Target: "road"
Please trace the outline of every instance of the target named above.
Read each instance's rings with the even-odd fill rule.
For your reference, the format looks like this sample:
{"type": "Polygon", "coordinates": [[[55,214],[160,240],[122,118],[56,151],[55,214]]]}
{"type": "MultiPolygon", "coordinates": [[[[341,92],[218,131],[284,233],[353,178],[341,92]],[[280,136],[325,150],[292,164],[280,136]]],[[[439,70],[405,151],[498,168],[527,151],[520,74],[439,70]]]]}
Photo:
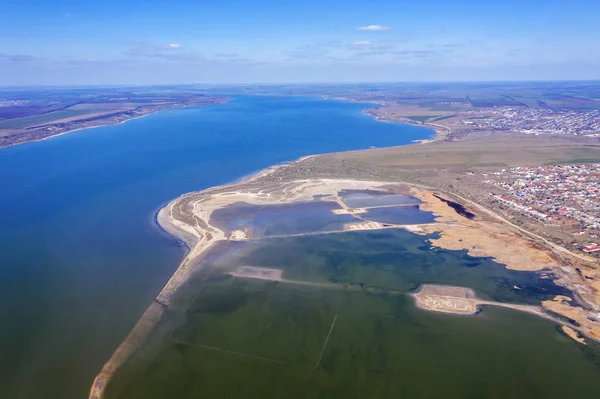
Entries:
{"type": "MultiPolygon", "coordinates": [[[[463,197],[455,193],[448,193],[473,206],[482,212],[495,219],[505,223],[530,237],[543,242],[548,246],[557,251],[577,258],[586,262],[597,263],[595,259],[579,254],[573,252],[563,247],[548,240],[541,236],[531,232],[507,220],[502,216],[469,199],[463,197]]],[[[436,191],[443,192],[445,191],[430,186],[413,183],[407,183],[415,186],[436,191]]]]}

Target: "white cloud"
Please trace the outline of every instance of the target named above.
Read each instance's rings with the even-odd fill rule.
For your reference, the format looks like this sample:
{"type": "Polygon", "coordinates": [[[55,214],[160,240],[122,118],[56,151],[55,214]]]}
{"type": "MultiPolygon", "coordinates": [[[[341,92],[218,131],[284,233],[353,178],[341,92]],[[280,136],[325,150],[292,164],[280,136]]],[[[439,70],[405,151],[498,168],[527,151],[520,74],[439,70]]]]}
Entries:
{"type": "Polygon", "coordinates": [[[364,26],[357,28],[357,30],[362,31],[384,31],[389,30],[392,28],[380,25],[367,25],[369,26],[364,26]]]}
{"type": "Polygon", "coordinates": [[[172,49],[180,48],[181,46],[181,45],[176,43],[172,43],[167,45],[168,48],[174,48],[172,49]]]}
{"type": "Polygon", "coordinates": [[[370,46],[371,44],[371,42],[367,41],[357,41],[352,44],[355,46],[370,46]]]}

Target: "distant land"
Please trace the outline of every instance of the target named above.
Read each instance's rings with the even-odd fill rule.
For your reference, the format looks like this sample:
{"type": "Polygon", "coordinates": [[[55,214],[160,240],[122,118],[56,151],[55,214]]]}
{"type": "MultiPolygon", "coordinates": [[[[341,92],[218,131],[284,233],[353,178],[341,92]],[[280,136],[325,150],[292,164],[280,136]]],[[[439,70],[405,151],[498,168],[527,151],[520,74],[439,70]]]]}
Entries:
{"type": "Polygon", "coordinates": [[[433,140],[451,140],[463,138],[471,134],[498,132],[523,133],[537,135],[569,135],[583,137],[600,137],[600,81],[580,82],[501,82],[479,83],[424,83],[283,85],[256,85],[218,86],[196,85],[147,87],[95,88],[56,88],[0,89],[0,147],[33,141],[80,129],[118,123],[167,109],[221,104],[226,101],[226,95],[241,94],[318,97],[356,102],[375,103],[379,106],[364,111],[379,120],[426,126],[439,132],[433,140]]]}
{"type": "MultiPolygon", "coordinates": [[[[219,269],[204,270],[203,257],[218,243],[250,242],[262,239],[263,225],[239,225],[239,214],[252,221],[252,205],[262,205],[261,212],[267,212],[266,206],[290,206],[325,201],[340,207],[331,211],[339,220],[331,222],[324,214],[319,218],[326,227],[267,235],[271,238],[318,236],[334,233],[403,229],[418,235],[439,234],[427,240],[433,247],[453,251],[465,251],[472,257],[492,258],[508,269],[535,273],[535,282],[510,287],[514,292],[540,290],[547,280],[566,288],[565,295],[547,295],[534,305],[513,304],[477,299],[470,288],[438,288],[429,284],[415,296],[418,307],[440,312],[476,314],[480,305],[502,306],[534,314],[555,321],[565,335],[582,344],[600,341],[600,272],[597,254],[586,254],[596,244],[585,244],[597,238],[599,227],[600,191],[595,177],[600,169],[600,104],[597,86],[574,86],[570,88],[527,87],[506,85],[424,87],[407,93],[407,87],[295,87],[251,88],[232,90],[259,95],[313,96],[330,99],[380,104],[363,112],[382,121],[406,123],[434,128],[438,134],[431,140],[420,140],[421,144],[305,157],[289,164],[268,168],[240,182],[185,195],[168,204],[157,216],[163,228],[187,243],[190,251],[161,293],[98,376],[91,390],[90,398],[101,398],[116,371],[135,356],[136,350],[170,310],[180,305],[172,303],[196,275],[219,273],[219,269]],[[350,206],[345,196],[352,192],[409,195],[420,200],[418,209],[435,214],[435,222],[417,218],[401,223],[375,217],[375,204],[350,206]],[[220,211],[232,216],[235,223],[217,215],[220,211]],[[506,194],[496,194],[498,189],[509,190],[506,194]],[[235,204],[247,206],[236,211],[235,204]],[[466,94],[461,101],[459,91],[466,94]]],[[[329,289],[333,287],[331,283],[293,280],[280,268],[245,268],[229,271],[229,276],[279,282],[285,285],[305,285],[329,289]]],[[[381,290],[359,280],[343,289],[381,290]]],[[[197,345],[176,339],[175,345],[197,345]]],[[[262,217],[264,224],[275,223],[270,218],[262,217]]]]}
{"type": "Polygon", "coordinates": [[[437,140],[443,139],[450,140],[484,132],[505,132],[541,135],[566,135],[600,137],[600,82],[499,82],[477,83],[415,83],[303,86],[289,86],[273,88],[249,88],[248,92],[257,93],[283,92],[289,95],[320,95],[326,98],[375,103],[381,106],[364,111],[379,120],[429,126],[438,132],[437,140]]]}
{"type": "Polygon", "coordinates": [[[218,96],[208,96],[189,89],[155,88],[78,88],[74,89],[38,89],[0,90],[0,147],[4,147],[43,139],[78,130],[95,127],[120,123],[161,111],[175,108],[196,107],[224,103],[226,98],[218,96]]]}
{"type": "MultiPolygon", "coordinates": [[[[91,127],[117,123],[168,109],[228,103],[222,106],[180,111],[198,114],[189,128],[166,116],[158,130],[148,129],[151,117],[131,124],[147,124],[140,135],[129,137],[133,148],[153,139],[150,133],[172,128],[181,147],[169,153],[178,161],[199,162],[200,166],[179,179],[165,178],[151,190],[174,183],[186,183],[142,212],[145,228],[152,208],[156,224],[190,249],[175,272],[148,308],[96,377],[89,398],[162,398],[180,387],[196,394],[221,392],[221,396],[241,397],[240,384],[218,384],[222,364],[233,382],[249,377],[257,383],[243,385],[279,397],[272,381],[298,376],[280,385],[287,391],[294,384],[323,393],[323,381],[345,395],[357,389],[357,380],[343,374],[352,349],[364,345],[368,349],[351,363],[370,371],[372,357],[388,381],[398,381],[396,372],[411,347],[420,346],[418,329],[434,320],[438,327],[425,329],[447,333],[460,324],[465,331],[452,339],[466,340],[457,356],[475,359],[484,351],[505,345],[498,358],[528,341],[527,367],[543,375],[526,380],[558,398],[558,388],[568,391],[592,382],[600,348],[600,95],[600,82],[501,83],[218,86],[187,86],[151,88],[20,90],[0,92],[0,142],[13,145],[91,127]],[[289,145],[309,138],[292,163],[276,158],[242,180],[223,185],[218,181],[194,191],[208,169],[218,171],[257,157],[228,139],[241,142],[252,140],[263,152],[281,154],[269,146],[279,138],[289,145]],[[313,125],[323,129],[318,140],[349,141],[357,151],[337,152],[338,146],[312,146],[313,125]],[[554,388],[546,384],[552,363],[574,364],[571,375],[551,378],[554,388]],[[374,140],[397,129],[398,147],[374,140]],[[474,329],[488,327],[483,341],[476,343],[469,338],[474,329]],[[211,148],[211,130],[228,133],[213,135],[224,144],[211,148]],[[413,131],[435,132],[396,123],[432,128],[438,133],[430,137],[413,131]],[[370,351],[384,341],[387,347],[373,358],[370,351]],[[295,367],[294,372],[275,378],[285,365],[295,367]],[[487,316],[475,318],[445,314],[473,315],[481,311],[487,316]],[[224,128],[230,120],[239,122],[230,130],[224,128]],[[263,363],[265,375],[254,372],[263,363]],[[495,341],[502,330],[504,344],[495,341]],[[399,340],[402,331],[414,332],[399,340]],[[207,128],[197,135],[199,125],[207,128]]],[[[443,340],[433,339],[418,350],[426,354],[431,342],[442,345],[443,340]]],[[[155,164],[150,164],[164,173],[170,162],[155,164]]],[[[152,149],[162,149],[165,141],[159,137],[152,149]]],[[[588,394],[597,392],[594,384],[581,389],[588,394]]],[[[453,356],[440,356],[436,361],[449,361],[453,356]]],[[[125,201],[119,196],[117,215],[125,201]]],[[[133,191],[132,198],[147,198],[133,191]]]]}

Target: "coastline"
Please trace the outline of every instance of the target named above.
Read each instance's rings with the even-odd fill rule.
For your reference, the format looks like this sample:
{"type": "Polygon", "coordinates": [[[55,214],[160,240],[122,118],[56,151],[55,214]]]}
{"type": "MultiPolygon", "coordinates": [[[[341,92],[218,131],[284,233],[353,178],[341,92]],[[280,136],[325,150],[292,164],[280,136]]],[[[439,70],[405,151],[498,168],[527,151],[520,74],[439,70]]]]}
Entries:
{"type": "MultiPolygon", "coordinates": [[[[437,133],[428,139],[414,140],[413,144],[424,144],[437,141],[445,140],[447,135],[452,133],[452,130],[448,127],[443,125],[432,123],[424,123],[415,121],[407,118],[403,118],[400,120],[390,120],[381,118],[381,116],[375,114],[371,111],[390,105],[389,103],[384,101],[358,100],[341,97],[334,97],[321,95],[315,97],[327,100],[331,100],[357,104],[373,104],[377,106],[362,110],[361,113],[368,115],[379,122],[388,123],[395,123],[419,127],[423,127],[431,129],[437,133]]],[[[303,97],[299,95],[296,97],[303,97]]]]}
{"type": "Polygon", "coordinates": [[[0,144],[0,150],[4,148],[14,147],[20,145],[31,143],[39,142],[72,133],[83,130],[99,128],[109,126],[117,126],[133,120],[139,119],[162,112],[176,109],[197,108],[209,106],[226,104],[229,99],[226,99],[222,102],[215,102],[214,104],[173,106],[168,108],[154,110],[150,112],[128,118],[120,121],[100,120],[101,122],[104,121],[107,123],[101,123],[97,125],[80,127],[39,138],[5,145],[0,144]]]}
{"type": "Polygon", "coordinates": [[[39,142],[72,133],[79,131],[84,130],[99,128],[109,126],[114,126],[118,125],[123,124],[129,121],[142,118],[163,111],[161,110],[154,112],[135,117],[118,122],[86,127],[77,128],[72,130],[68,130],[64,132],[59,133],[38,139],[27,141],[21,142],[0,147],[0,149],[12,147],[24,144],[39,142]]]}
{"type": "MultiPolygon", "coordinates": [[[[243,176],[235,181],[196,192],[186,193],[163,205],[153,216],[156,224],[164,232],[186,246],[188,251],[171,277],[153,302],[148,308],[96,377],[90,391],[89,399],[100,399],[105,388],[111,380],[113,373],[133,355],[145,337],[160,321],[169,303],[172,293],[193,273],[198,270],[195,266],[217,242],[229,239],[208,225],[194,228],[179,221],[173,214],[177,211],[176,206],[186,199],[194,196],[218,194],[257,181],[286,169],[302,163],[310,159],[328,155],[329,154],[316,154],[302,157],[296,160],[271,166],[243,176]]],[[[421,143],[444,140],[445,134],[451,132],[450,128],[440,125],[422,123],[408,120],[394,121],[382,119],[367,110],[360,111],[381,122],[406,124],[419,127],[426,127],[437,131],[432,140],[419,140],[421,143]],[[440,128],[445,128],[448,132],[440,132],[440,128]]],[[[448,249],[449,241],[443,239],[445,234],[432,227],[423,229],[419,227],[414,232],[420,235],[439,231],[442,239],[435,240],[431,245],[448,249]]],[[[444,192],[435,188],[395,180],[386,182],[380,181],[374,183],[381,184],[406,184],[412,187],[418,187],[424,191],[444,192]]],[[[542,304],[539,312],[530,312],[558,323],[580,329],[570,324],[562,323],[547,313],[548,307],[542,304]]],[[[459,198],[484,213],[488,209],[459,196],[459,198]]],[[[514,227],[523,230],[503,219],[499,222],[506,228],[514,227]]],[[[520,269],[506,264],[507,269],[520,270],[542,270],[542,267],[531,269],[520,269]]],[[[467,251],[473,256],[490,256],[480,253],[467,251]]],[[[553,248],[546,247],[543,252],[554,253],[553,248]]],[[[482,301],[481,305],[494,305],[482,301]]],[[[461,248],[449,248],[452,249],[463,249],[464,244],[460,244],[461,248]]],[[[305,181],[320,180],[316,177],[305,181]]],[[[282,179],[282,184],[290,182],[282,179]]],[[[565,285],[569,290],[574,288],[565,285]]],[[[504,263],[499,258],[498,263],[504,263]]],[[[440,221],[444,221],[445,214],[440,221]]],[[[526,234],[530,232],[521,231],[526,234]]]]}
{"type": "Polygon", "coordinates": [[[583,339],[579,337],[577,332],[578,326],[554,316],[544,311],[542,306],[525,305],[499,302],[481,299],[473,290],[469,288],[446,285],[430,284],[422,284],[417,290],[409,294],[414,299],[416,308],[428,311],[470,317],[474,317],[480,315],[483,310],[482,306],[490,306],[506,308],[534,315],[551,321],[562,327],[566,334],[575,340],[580,343],[584,343],[583,339]]]}
{"type": "MultiPolygon", "coordinates": [[[[144,342],[147,336],[160,321],[169,302],[172,294],[195,270],[194,266],[213,246],[218,240],[214,240],[209,231],[203,237],[199,231],[199,236],[177,224],[172,215],[174,205],[183,199],[196,193],[186,193],[167,203],[155,214],[154,219],[159,227],[168,234],[184,244],[189,250],[173,274],[160,292],[113,354],[105,364],[94,380],[90,390],[89,399],[101,399],[105,389],[115,372],[121,366],[135,353],[140,343],[144,342]]],[[[198,193],[208,193],[234,187],[241,184],[249,183],[266,176],[280,169],[315,156],[309,155],[287,163],[268,167],[246,177],[242,177],[240,181],[209,188],[198,193]]],[[[225,237],[219,237],[221,241],[225,237]]]]}
{"type": "MultiPolygon", "coordinates": [[[[447,134],[452,133],[451,129],[445,126],[431,123],[421,123],[408,119],[397,120],[397,121],[383,119],[379,116],[368,112],[386,105],[386,102],[376,101],[358,101],[350,99],[324,96],[317,96],[317,98],[352,103],[361,103],[378,105],[379,107],[368,108],[361,111],[361,113],[368,115],[377,121],[388,123],[395,123],[428,128],[433,130],[437,133],[428,139],[416,140],[412,143],[418,143],[423,144],[436,141],[444,140],[447,134]]],[[[231,99],[225,96],[223,102],[216,102],[212,104],[191,105],[175,106],[151,111],[142,115],[135,116],[119,121],[99,120],[105,122],[97,125],[80,127],[53,134],[40,138],[4,145],[0,144],[0,149],[7,148],[29,143],[39,142],[83,130],[91,129],[109,126],[117,126],[133,120],[139,119],[162,112],[176,109],[197,108],[209,106],[226,104],[231,99]]],[[[319,154],[307,156],[309,157],[318,155],[319,154]]]]}
{"type": "Polygon", "coordinates": [[[429,139],[417,140],[414,141],[415,144],[424,144],[432,142],[441,141],[445,140],[452,131],[449,127],[443,125],[431,123],[426,123],[414,121],[407,118],[403,118],[400,120],[392,120],[384,119],[380,116],[370,112],[373,109],[378,109],[376,108],[370,108],[362,111],[363,113],[372,117],[377,121],[385,123],[395,123],[404,124],[412,126],[423,127],[431,129],[437,133],[433,137],[429,139]]]}
{"type": "MultiPolygon", "coordinates": [[[[455,216],[452,209],[433,196],[434,188],[399,182],[347,179],[319,179],[289,180],[280,178],[277,174],[320,155],[309,155],[290,162],[265,168],[234,182],[182,195],[163,206],[155,215],[155,221],[162,230],[185,244],[189,250],[174,273],[153,302],[96,377],[90,392],[89,399],[100,399],[114,372],[130,358],[152,330],[160,321],[175,291],[195,272],[199,270],[196,266],[217,242],[240,237],[226,237],[224,233],[207,222],[214,210],[232,203],[242,201],[262,205],[287,203],[302,200],[309,200],[318,193],[331,195],[332,192],[350,184],[356,184],[356,188],[384,187],[391,184],[409,185],[411,194],[424,201],[422,209],[431,211],[437,215],[436,224],[408,230],[418,234],[440,233],[440,238],[431,240],[433,246],[459,250],[481,237],[477,233],[490,220],[476,221],[478,225],[455,216]],[[452,231],[466,232],[470,227],[475,233],[464,242],[460,239],[458,246],[452,231]],[[271,195],[269,184],[274,185],[282,191],[271,195]],[[192,223],[186,223],[183,218],[191,212],[193,216],[192,223]]],[[[474,253],[468,252],[473,256],[492,256],[509,269],[522,270],[555,270],[559,267],[552,256],[542,260],[541,256],[548,253],[549,249],[533,249],[529,256],[533,259],[530,268],[521,269],[513,265],[523,262],[512,256],[504,259],[502,246],[488,243],[474,253]]],[[[543,312],[549,308],[542,303],[538,310],[530,313],[556,321],[554,317],[543,312]]],[[[511,232],[511,225],[495,220],[496,228],[505,228],[511,232]]],[[[583,326],[576,329],[589,337],[589,327],[583,326]]],[[[489,305],[482,300],[481,305],[489,305]]],[[[567,325],[576,328],[573,324],[567,325]]]]}

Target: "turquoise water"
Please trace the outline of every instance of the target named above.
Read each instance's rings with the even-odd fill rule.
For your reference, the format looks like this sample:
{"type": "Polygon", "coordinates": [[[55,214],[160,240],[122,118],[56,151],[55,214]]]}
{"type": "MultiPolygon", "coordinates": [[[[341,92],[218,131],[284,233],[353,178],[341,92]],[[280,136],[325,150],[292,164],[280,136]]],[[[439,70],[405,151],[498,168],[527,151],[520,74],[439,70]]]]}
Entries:
{"type": "Polygon", "coordinates": [[[50,398],[65,399],[86,397],[92,379],[168,279],[186,251],[153,224],[153,216],[162,204],[183,193],[229,182],[268,166],[309,154],[402,144],[429,137],[434,131],[411,126],[380,123],[361,113],[366,105],[303,98],[251,97],[239,96],[228,105],[168,111],[119,125],[81,131],[38,142],[0,150],[0,303],[0,398],[50,398]]]}

